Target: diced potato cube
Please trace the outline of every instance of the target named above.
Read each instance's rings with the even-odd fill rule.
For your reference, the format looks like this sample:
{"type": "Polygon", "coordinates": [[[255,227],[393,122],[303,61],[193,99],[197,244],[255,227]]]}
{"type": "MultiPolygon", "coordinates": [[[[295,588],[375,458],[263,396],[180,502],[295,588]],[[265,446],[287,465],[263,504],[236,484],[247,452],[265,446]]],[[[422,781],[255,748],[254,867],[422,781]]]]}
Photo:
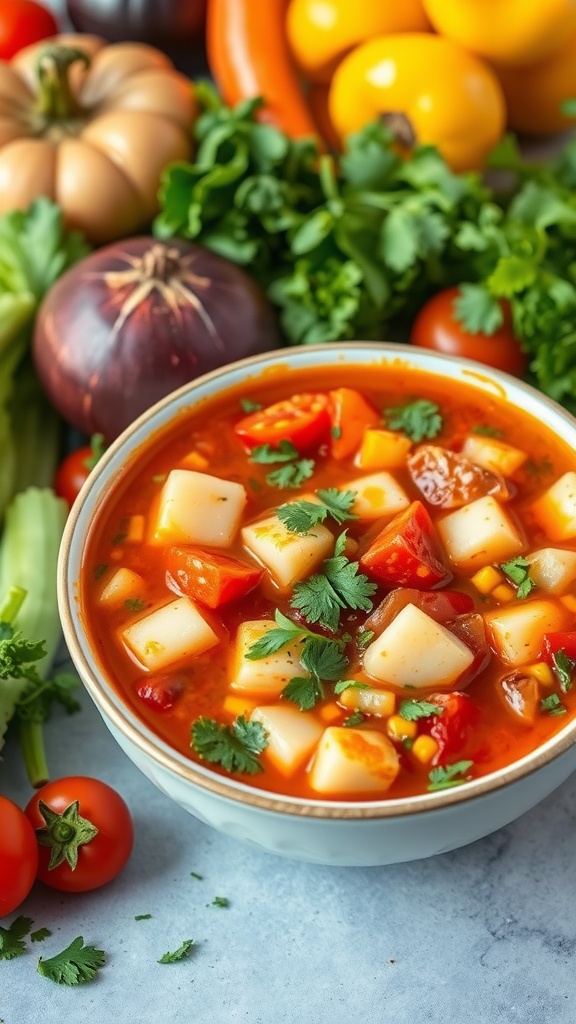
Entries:
{"type": "Polygon", "coordinates": [[[556,541],[567,540],[576,537],[576,472],[570,471],[561,476],[532,506],[532,511],[536,519],[551,540],[556,541]]]}
{"type": "Polygon", "coordinates": [[[449,688],[474,661],[473,653],[463,641],[413,604],[407,604],[383,631],[364,651],[364,670],[375,679],[398,687],[425,688],[449,688]]]}
{"type": "Polygon", "coordinates": [[[303,640],[296,640],[285,645],[276,652],[256,660],[252,660],[247,657],[250,648],[270,630],[276,628],[276,623],[272,620],[247,620],[239,625],[233,646],[230,664],[230,688],[235,691],[246,692],[261,697],[276,698],[293,676],[307,677],[308,673],[302,667],[299,661],[303,640]]]}
{"type": "Polygon", "coordinates": [[[324,732],[317,747],[309,777],[310,785],[316,792],[326,794],[385,793],[398,775],[399,761],[397,752],[390,740],[380,731],[340,726],[330,726],[324,732]]]}
{"type": "Polygon", "coordinates": [[[295,583],[309,576],[331,552],[334,544],[334,537],[328,529],[321,524],[316,525],[309,534],[302,535],[289,531],[277,515],[274,514],[246,526],[241,531],[243,544],[259,562],[267,568],[273,580],[280,589],[287,590],[295,583]]]}
{"type": "Polygon", "coordinates": [[[530,564],[529,574],[537,587],[552,594],[558,595],[564,593],[576,579],[576,552],[569,550],[550,547],[537,550],[526,555],[526,559],[530,564]]]}
{"type": "Polygon", "coordinates": [[[571,621],[571,615],[562,603],[549,599],[531,599],[484,613],[484,620],[491,643],[505,663],[512,666],[526,665],[538,660],[544,635],[548,632],[563,631],[571,621]]]}
{"type": "Polygon", "coordinates": [[[356,496],[351,511],[361,519],[378,519],[384,516],[392,516],[408,507],[410,503],[410,499],[402,487],[390,473],[384,471],[355,479],[342,486],[343,490],[355,492],[356,496]]]}
{"type": "Polygon", "coordinates": [[[437,521],[437,528],[447,554],[453,566],[466,571],[474,571],[483,566],[508,560],[521,553],[525,546],[523,538],[512,518],[492,496],[484,496],[448,514],[437,521]]]}
{"type": "Polygon", "coordinates": [[[187,597],[181,597],[169,603],[155,609],[122,630],[120,634],[122,640],[142,665],[152,671],[160,670],[177,661],[199,654],[215,645],[218,641],[218,637],[193,603],[187,597]]]}
{"type": "Polygon", "coordinates": [[[405,467],[407,456],[412,447],[412,441],[407,437],[397,432],[383,429],[367,428],[364,433],[359,453],[355,461],[358,466],[363,469],[392,469],[405,467]]]}
{"type": "Polygon", "coordinates": [[[158,514],[153,532],[153,541],[163,543],[180,543],[203,544],[215,547],[228,547],[236,535],[247,498],[246,491],[241,484],[191,470],[175,469],[170,471],[160,493],[158,514]]]}
{"type": "Polygon", "coordinates": [[[251,721],[259,721],[267,733],[268,741],[264,756],[286,775],[291,775],[309,759],[325,728],[314,715],[300,711],[294,706],[284,705],[258,706],[251,715],[251,721]]]}
{"type": "Polygon", "coordinates": [[[462,454],[481,467],[505,477],[512,475],[527,459],[527,453],[496,438],[485,436],[470,434],[466,438],[462,447],[462,454]]]}
{"type": "Polygon", "coordinates": [[[100,603],[113,607],[118,607],[128,600],[135,599],[142,594],[145,585],[142,577],[126,567],[121,567],[115,571],[104,587],[99,598],[100,603]]]}

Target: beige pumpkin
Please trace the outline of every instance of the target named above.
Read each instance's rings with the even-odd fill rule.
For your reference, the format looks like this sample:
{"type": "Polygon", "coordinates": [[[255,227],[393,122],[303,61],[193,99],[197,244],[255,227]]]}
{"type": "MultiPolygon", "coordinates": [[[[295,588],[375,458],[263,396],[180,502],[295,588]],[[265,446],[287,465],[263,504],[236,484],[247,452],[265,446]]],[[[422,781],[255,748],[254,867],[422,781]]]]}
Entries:
{"type": "Polygon", "coordinates": [[[168,163],[192,157],[192,126],[197,108],[191,81],[177,70],[165,54],[143,43],[109,43],[95,36],[70,33],[24,48],[10,61],[0,61],[0,214],[11,209],[24,209],[39,195],[47,196],[61,206],[67,226],[81,229],[94,244],[102,244],[146,228],[156,213],[161,172],[168,163]]]}

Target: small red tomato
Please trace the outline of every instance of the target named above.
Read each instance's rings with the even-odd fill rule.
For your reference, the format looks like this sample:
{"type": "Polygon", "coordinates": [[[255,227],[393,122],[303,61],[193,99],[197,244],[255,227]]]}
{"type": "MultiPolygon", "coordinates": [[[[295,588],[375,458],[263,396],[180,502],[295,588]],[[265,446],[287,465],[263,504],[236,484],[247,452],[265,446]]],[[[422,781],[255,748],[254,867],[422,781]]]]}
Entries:
{"type": "Polygon", "coordinates": [[[38,849],[34,830],[24,812],[14,803],[6,797],[0,796],[0,918],[12,913],[23,901],[29,893],[35,880],[38,866],[38,849]]]}
{"type": "Polygon", "coordinates": [[[501,302],[504,318],[504,324],[491,335],[467,332],[454,315],[454,302],[460,293],[457,286],[440,291],[424,305],[413,323],[410,338],[412,344],[452,356],[468,358],[516,376],[523,376],[527,370],[527,358],[512,330],[510,309],[508,303],[501,302]]]}
{"type": "Polygon", "coordinates": [[[34,0],[0,0],[0,59],[9,60],[20,50],[27,46],[57,34],[59,30],[55,17],[50,10],[34,0]]]}
{"type": "Polygon", "coordinates": [[[70,508],[94,466],[104,451],[103,435],[94,435],[89,446],[82,447],[73,451],[63,459],[57,471],[54,482],[54,489],[57,495],[65,500],[70,508]]]}
{"type": "Polygon", "coordinates": [[[249,447],[268,444],[276,447],[283,441],[290,441],[299,452],[303,451],[329,437],[331,423],[327,395],[302,393],[253,413],[245,417],[234,426],[234,432],[249,447]]]}
{"type": "Polygon", "coordinates": [[[26,816],[34,828],[39,849],[38,879],[58,890],[74,892],[86,891],[100,887],[115,878],[127,863],[133,848],[134,832],[130,811],[122,797],[106,783],[90,777],[72,776],[49,782],[35,793],[25,809],[26,816]]]}

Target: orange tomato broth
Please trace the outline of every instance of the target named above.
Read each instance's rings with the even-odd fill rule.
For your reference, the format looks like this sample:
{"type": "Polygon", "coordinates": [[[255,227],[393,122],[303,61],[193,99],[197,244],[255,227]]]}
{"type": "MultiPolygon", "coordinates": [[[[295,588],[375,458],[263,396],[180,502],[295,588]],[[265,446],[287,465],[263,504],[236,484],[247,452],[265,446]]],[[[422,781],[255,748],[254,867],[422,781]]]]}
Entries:
{"type": "MultiPolygon", "coordinates": [[[[351,457],[335,463],[326,452],[329,444],[310,454],[317,460],[314,476],[295,491],[269,487],[264,479],[272,467],[250,462],[247,449],[233,433],[233,425],[246,415],[240,404],[242,397],[266,405],[304,391],[323,392],[339,387],[356,388],[381,411],[422,397],[439,404],[443,417],[443,431],[430,442],[458,450],[465,435],[479,425],[499,429],[503,441],[528,452],[529,461],[511,477],[519,490],[507,505],[524,528],[528,550],[552,545],[529,513],[530,504],[563,473],[576,468],[576,456],[568,445],[532,417],[485,392],[398,364],[387,368],[352,366],[291,371],[284,367],[262,375],[179,413],[168,427],[154,435],[125,468],[97,512],[87,540],[79,586],[81,610],[94,651],[107,678],[140,719],[176,751],[224,776],[229,774],[218,766],[201,761],[190,747],[191,723],[202,715],[230,724],[236,716],[222,712],[223,700],[230,694],[227,659],[231,640],[242,619],[272,618],[276,607],[290,617],[289,595],[281,595],[269,579],[241,600],[215,611],[202,611],[221,637],[221,643],[173,670],[184,671],[190,682],[173,709],[159,713],[140,701],[135,691],[145,672],[118,639],[119,630],[143,612],[103,607],[97,601],[107,575],[122,564],[145,578],[145,592],[140,596],[147,607],[165,604],[177,595],[166,586],[163,545],[125,541],[127,519],[140,514],[149,522],[166,474],[194,450],[206,456],[208,474],[244,483],[248,496],[243,522],[319,488],[340,487],[363,474],[351,457]]],[[[483,776],[524,756],[565,725],[576,712],[576,688],[560,695],[568,713],[557,717],[542,712],[531,727],[515,719],[496,689],[496,680],[505,673],[497,656],[465,690],[479,708],[478,720],[450,761],[473,760],[472,777],[483,776]]],[[[368,800],[405,797],[427,791],[432,764],[420,765],[400,742],[396,744],[402,764],[397,778],[386,794],[317,793],[310,787],[306,767],[289,779],[267,761],[265,752],[259,756],[262,772],[234,777],[259,789],[310,799],[368,800]]],[[[325,723],[340,725],[351,713],[338,703],[330,682],[325,685],[327,712],[319,704],[312,713],[325,715],[325,723]]],[[[497,606],[492,597],[482,598],[464,574],[455,573],[447,588],[473,595],[478,610],[497,606]]],[[[422,498],[405,469],[392,471],[411,498],[422,498]]],[[[342,615],[342,630],[353,632],[367,616],[362,611],[342,615]]],[[[334,529],[335,536],[347,527],[350,536],[359,537],[365,527],[354,521],[334,529]]],[[[386,730],[386,721],[369,715],[361,727],[386,730]]],[[[426,699],[427,692],[402,692],[400,698],[426,699]]],[[[238,539],[228,553],[247,559],[238,539]]],[[[382,586],[373,597],[375,608],[389,590],[382,586]]],[[[246,698],[247,713],[256,703],[269,704],[273,701],[246,698]]],[[[432,508],[422,499],[433,519],[446,510],[432,508]]],[[[568,629],[575,629],[576,616],[571,613],[568,629]]],[[[576,551],[576,542],[559,545],[576,551]]],[[[392,688],[369,680],[372,686],[392,688]]],[[[552,691],[543,687],[542,697],[552,691]]]]}

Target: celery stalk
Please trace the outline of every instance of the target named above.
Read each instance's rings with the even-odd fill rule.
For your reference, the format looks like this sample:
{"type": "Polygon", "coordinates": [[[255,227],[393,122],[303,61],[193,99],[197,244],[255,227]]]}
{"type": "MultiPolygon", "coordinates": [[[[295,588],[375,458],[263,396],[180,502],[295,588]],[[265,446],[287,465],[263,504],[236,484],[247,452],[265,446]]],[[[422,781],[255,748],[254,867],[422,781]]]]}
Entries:
{"type": "MultiPolygon", "coordinates": [[[[0,595],[9,593],[13,587],[20,588],[26,592],[26,596],[12,623],[25,637],[45,642],[46,656],[36,663],[37,670],[42,677],[46,674],[61,642],[62,635],[57,603],[56,579],[58,550],[67,515],[67,504],[57,497],[50,488],[30,487],[14,496],[6,511],[0,546],[0,595]]],[[[0,679],[0,750],[3,744],[6,728],[27,685],[26,679],[0,679]]],[[[45,763],[41,730],[35,729],[35,723],[22,722],[20,727],[22,747],[28,769],[32,762],[45,763]]]]}

